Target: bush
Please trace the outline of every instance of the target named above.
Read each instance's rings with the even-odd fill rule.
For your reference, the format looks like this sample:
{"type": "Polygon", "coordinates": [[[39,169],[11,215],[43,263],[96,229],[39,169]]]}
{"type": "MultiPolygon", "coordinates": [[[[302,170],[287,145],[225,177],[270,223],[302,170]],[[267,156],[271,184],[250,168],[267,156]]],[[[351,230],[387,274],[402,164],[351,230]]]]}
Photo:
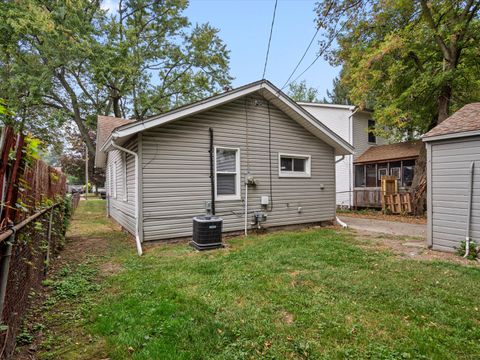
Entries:
{"type": "MultiPolygon", "coordinates": [[[[469,254],[466,258],[470,260],[475,260],[478,256],[478,249],[476,244],[474,241],[470,241],[469,246],[469,254]]],[[[465,255],[466,242],[465,240],[460,243],[460,245],[456,250],[457,255],[464,257],[465,255]]]]}

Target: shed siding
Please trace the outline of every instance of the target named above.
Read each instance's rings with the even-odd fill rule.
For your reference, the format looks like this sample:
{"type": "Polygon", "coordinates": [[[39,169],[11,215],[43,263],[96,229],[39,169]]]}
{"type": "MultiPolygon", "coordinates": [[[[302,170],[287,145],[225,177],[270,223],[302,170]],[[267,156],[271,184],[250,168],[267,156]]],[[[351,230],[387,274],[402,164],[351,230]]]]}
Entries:
{"type": "MultiPolygon", "coordinates": [[[[240,99],[212,110],[146,131],[142,134],[143,202],[143,215],[144,237],[145,241],[191,236],[192,216],[205,214],[205,201],[210,200],[209,127],[214,129],[214,145],[240,148],[241,182],[241,200],[225,201],[216,201],[216,214],[224,219],[224,231],[242,230],[244,226],[244,176],[247,171],[257,179],[257,186],[248,188],[249,213],[260,209],[260,195],[270,195],[269,140],[269,123],[267,102],[261,98],[257,105],[252,97],[240,99]]],[[[334,152],[333,148],[319,140],[271,104],[271,151],[273,210],[269,212],[265,227],[333,220],[335,215],[335,197],[334,152]],[[278,178],[278,153],[287,153],[311,155],[311,178],[278,178]],[[325,190],[320,189],[322,183],[325,190]]]]}
{"type": "MultiPolygon", "coordinates": [[[[129,154],[125,154],[127,175],[126,177],[127,183],[127,199],[124,198],[124,178],[122,174],[123,170],[123,156],[121,151],[117,150],[113,150],[108,153],[106,172],[106,188],[108,192],[108,197],[109,215],[114,219],[131,234],[135,234],[135,163],[134,156],[129,154]],[[116,194],[116,198],[112,197],[114,193],[113,188],[114,184],[112,180],[111,172],[112,166],[116,166],[116,194]]],[[[124,147],[135,152],[137,151],[137,140],[135,137],[124,146],[124,147]]]]}
{"type": "Polygon", "coordinates": [[[461,241],[465,239],[468,201],[469,171],[471,162],[475,161],[471,227],[471,238],[479,243],[480,236],[480,137],[457,140],[440,141],[431,143],[431,224],[432,247],[437,250],[452,251],[459,246],[461,241]]]}

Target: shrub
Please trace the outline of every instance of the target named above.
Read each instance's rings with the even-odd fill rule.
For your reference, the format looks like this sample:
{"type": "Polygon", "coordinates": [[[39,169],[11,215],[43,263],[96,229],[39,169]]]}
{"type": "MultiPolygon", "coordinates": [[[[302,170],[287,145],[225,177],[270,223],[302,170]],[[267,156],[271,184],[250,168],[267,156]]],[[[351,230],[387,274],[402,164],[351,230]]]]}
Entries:
{"type": "MultiPolygon", "coordinates": [[[[474,241],[470,241],[469,246],[469,254],[466,258],[471,260],[475,260],[477,258],[478,254],[478,249],[476,244],[474,241]]],[[[465,240],[460,243],[460,245],[456,250],[457,255],[464,257],[465,255],[466,242],[465,240]]]]}

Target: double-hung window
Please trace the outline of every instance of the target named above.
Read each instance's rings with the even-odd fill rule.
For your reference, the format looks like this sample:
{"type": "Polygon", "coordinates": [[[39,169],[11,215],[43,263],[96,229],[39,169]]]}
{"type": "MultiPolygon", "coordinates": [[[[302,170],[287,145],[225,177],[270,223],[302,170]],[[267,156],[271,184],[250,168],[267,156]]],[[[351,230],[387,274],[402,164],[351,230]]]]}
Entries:
{"type": "Polygon", "coordinates": [[[311,159],[310,155],[303,155],[285,154],[279,153],[279,177],[310,177],[311,173],[311,159]]]}
{"type": "Polygon", "coordinates": [[[236,200],[240,199],[240,149],[236,148],[215,147],[215,177],[216,199],[219,200],[236,200]]]}

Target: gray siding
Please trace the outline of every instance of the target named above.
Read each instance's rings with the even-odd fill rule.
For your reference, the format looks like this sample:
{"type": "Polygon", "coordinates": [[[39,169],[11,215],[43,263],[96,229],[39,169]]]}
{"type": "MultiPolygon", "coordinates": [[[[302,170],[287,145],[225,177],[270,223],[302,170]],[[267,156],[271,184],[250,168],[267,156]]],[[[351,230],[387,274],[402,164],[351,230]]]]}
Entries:
{"type": "MultiPolygon", "coordinates": [[[[106,188],[108,192],[108,197],[109,215],[113,218],[123,227],[132,234],[135,234],[135,163],[134,156],[129,154],[122,155],[123,151],[113,150],[108,153],[106,172],[106,188]],[[116,166],[116,197],[114,197],[113,187],[115,183],[111,177],[112,166],[116,166]],[[125,198],[124,186],[123,163],[124,158],[126,161],[126,181],[127,197],[125,198]]],[[[130,141],[124,147],[135,152],[137,151],[137,140],[135,138],[130,141]]]]}
{"type": "MultiPolygon", "coordinates": [[[[142,148],[143,188],[142,192],[144,237],[145,241],[187,236],[191,236],[192,216],[204,214],[205,201],[210,200],[209,128],[214,128],[214,145],[240,148],[241,180],[241,200],[225,201],[216,201],[216,213],[224,219],[224,231],[242,230],[244,226],[244,191],[243,178],[247,170],[255,177],[258,183],[255,187],[250,187],[248,195],[249,211],[260,210],[260,195],[270,195],[269,178],[269,127],[267,103],[263,101],[257,106],[250,97],[247,102],[243,98],[212,110],[143,132],[142,137],[142,148]]],[[[273,210],[269,213],[265,226],[274,226],[332,220],[335,215],[335,169],[333,148],[319,140],[275,107],[271,105],[271,147],[273,210]],[[279,178],[278,173],[278,152],[311,155],[311,178],[279,178]],[[298,213],[298,207],[302,207],[302,212],[298,213]]]]}
{"type": "Polygon", "coordinates": [[[431,199],[430,224],[431,242],[433,249],[448,251],[453,251],[465,239],[466,229],[467,208],[470,164],[475,161],[474,183],[471,224],[471,238],[478,243],[480,236],[480,137],[457,140],[440,141],[431,143],[431,166],[430,170],[431,178],[431,199]]]}

